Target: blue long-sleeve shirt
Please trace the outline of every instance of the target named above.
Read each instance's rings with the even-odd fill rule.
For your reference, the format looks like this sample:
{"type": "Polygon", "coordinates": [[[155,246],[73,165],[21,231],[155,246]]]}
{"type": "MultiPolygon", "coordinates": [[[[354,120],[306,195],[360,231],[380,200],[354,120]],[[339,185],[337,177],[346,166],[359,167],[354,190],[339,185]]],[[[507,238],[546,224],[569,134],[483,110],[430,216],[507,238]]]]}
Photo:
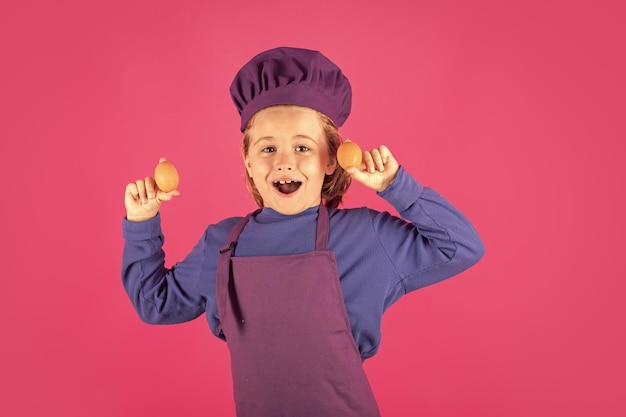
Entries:
{"type": "MultiPolygon", "coordinates": [[[[335,252],[341,287],[353,335],[363,359],[373,356],[378,349],[381,337],[380,326],[384,311],[404,294],[458,274],[477,262],[485,253],[482,241],[469,221],[457,210],[434,190],[422,186],[401,167],[394,182],[379,194],[397,210],[401,218],[366,208],[328,210],[330,218],[328,249],[335,252]]],[[[215,298],[216,274],[220,247],[225,244],[229,233],[241,217],[229,218],[208,227],[199,241],[185,259],[169,269],[165,267],[165,255],[162,249],[163,239],[159,216],[144,222],[123,222],[124,249],[122,271],[123,284],[141,319],[148,323],[165,324],[185,322],[205,314],[211,329],[214,333],[219,321],[215,298]]],[[[295,215],[284,215],[266,207],[249,221],[238,240],[236,256],[257,256],[298,254],[314,250],[318,207],[314,207],[295,215]]]]}

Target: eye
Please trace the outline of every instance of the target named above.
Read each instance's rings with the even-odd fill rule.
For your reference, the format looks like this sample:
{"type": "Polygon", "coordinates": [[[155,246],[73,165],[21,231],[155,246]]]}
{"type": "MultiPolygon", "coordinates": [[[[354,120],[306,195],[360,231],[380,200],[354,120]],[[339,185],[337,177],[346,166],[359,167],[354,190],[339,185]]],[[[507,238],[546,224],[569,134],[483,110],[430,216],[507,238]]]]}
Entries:
{"type": "Polygon", "coordinates": [[[309,150],[310,150],[307,146],[301,145],[299,146],[298,146],[294,149],[298,152],[305,152],[309,150]]]}
{"type": "Polygon", "coordinates": [[[261,149],[261,152],[264,153],[268,153],[275,152],[275,148],[271,146],[269,146],[261,149]]]}

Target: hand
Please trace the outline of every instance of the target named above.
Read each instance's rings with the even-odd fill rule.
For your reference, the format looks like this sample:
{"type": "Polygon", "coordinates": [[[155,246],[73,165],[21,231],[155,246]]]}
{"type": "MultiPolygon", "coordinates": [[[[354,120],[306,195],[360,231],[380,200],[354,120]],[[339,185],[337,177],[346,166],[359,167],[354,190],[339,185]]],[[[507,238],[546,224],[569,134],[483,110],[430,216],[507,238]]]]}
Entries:
{"type": "Polygon", "coordinates": [[[376,191],[380,192],[387,188],[394,180],[399,169],[399,164],[386,146],[383,145],[378,148],[375,148],[370,151],[363,151],[362,164],[357,168],[349,168],[345,171],[354,179],[367,187],[376,191]]]}
{"type": "MultiPolygon", "coordinates": [[[[127,220],[136,222],[148,220],[156,216],[163,201],[168,201],[181,194],[176,190],[166,193],[159,189],[152,177],[148,177],[130,183],[126,186],[125,195],[125,205],[127,212],[127,220]]],[[[164,161],[162,157],[159,162],[164,161]]]]}

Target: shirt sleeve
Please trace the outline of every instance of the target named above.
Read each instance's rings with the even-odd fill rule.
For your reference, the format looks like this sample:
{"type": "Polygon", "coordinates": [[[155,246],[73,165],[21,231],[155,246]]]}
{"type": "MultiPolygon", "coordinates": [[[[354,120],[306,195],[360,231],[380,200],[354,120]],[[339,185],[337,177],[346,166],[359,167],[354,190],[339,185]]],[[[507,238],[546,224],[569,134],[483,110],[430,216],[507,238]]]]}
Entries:
{"type": "Polygon", "coordinates": [[[379,216],[373,220],[381,244],[391,262],[395,267],[405,293],[421,288],[458,274],[478,262],[484,255],[484,244],[473,226],[465,216],[434,190],[423,186],[404,170],[401,166],[395,180],[390,186],[378,194],[390,203],[398,212],[404,222],[400,222],[392,216],[379,216]],[[400,227],[401,233],[397,234],[400,227]]]}
{"type": "Polygon", "coordinates": [[[163,250],[164,237],[162,232],[160,214],[154,218],[143,222],[130,222],[124,218],[122,228],[125,241],[122,262],[122,280],[124,287],[140,318],[147,323],[156,324],[170,324],[190,321],[204,313],[206,301],[199,290],[199,280],[202,273],[206,238],[202,238],[183,262],[169,269],[165,267],[165,254],[163,250]]]}

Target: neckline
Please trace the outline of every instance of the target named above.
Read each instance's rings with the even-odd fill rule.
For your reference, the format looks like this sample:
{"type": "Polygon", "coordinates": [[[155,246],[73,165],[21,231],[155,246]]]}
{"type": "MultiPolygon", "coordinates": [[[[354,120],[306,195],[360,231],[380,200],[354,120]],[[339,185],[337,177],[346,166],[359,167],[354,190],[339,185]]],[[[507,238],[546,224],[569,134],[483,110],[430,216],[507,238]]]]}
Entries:
{"type": "Polygon", "coordinates": [[[317,215],[320,206],[316,205],[298,213],[292,214],[284,214],[277,211],[271,208],[267,207],[261,208],[254,216],[255,220],[261,223],[269,223],[277,221],[292,219],[305,216],[312,215],[317,215]]]}
{"type": "MultiPolygon", "coordinates": [[[[316,251],[326,251],[328,242],[329,230],[329,216],[328,209],[324,206],[320,204],[319,206],[312,207],[300,213],[290,216],[297,216],[315,212],[319,212],[316,221],[316,251]]],[[[233,254],[233,250],[240,234],[251,218],[256,217],[262,213],[265,208],[249,214],[240,220],[231,231],[225,245],[220,249],[220,253],[224,254],[229,251],[231,257],[233,254]]],[[[283,215],[273,210],[271,211],[282,218],[288,217],[287,215],[283,215]]]]}

